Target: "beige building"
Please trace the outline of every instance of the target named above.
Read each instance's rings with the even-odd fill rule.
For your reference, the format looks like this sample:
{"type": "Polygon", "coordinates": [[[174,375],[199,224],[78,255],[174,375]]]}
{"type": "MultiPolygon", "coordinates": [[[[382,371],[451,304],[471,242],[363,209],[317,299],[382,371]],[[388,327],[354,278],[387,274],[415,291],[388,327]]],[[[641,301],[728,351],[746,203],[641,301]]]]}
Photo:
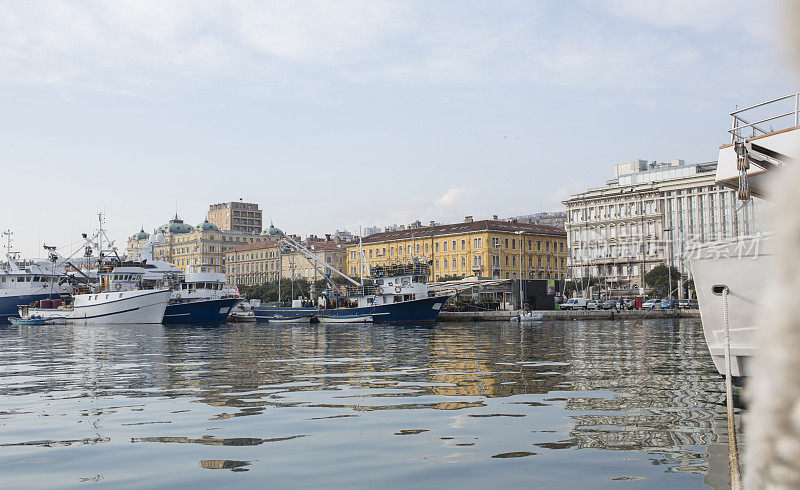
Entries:
{"type": "Polygon", "coordinates": [[[140,260],[149,256],[149,248],[152,247],[153,258],[171,263],[184,271],[211,272],[225,272],[225,251],[247,244],[259,244],[273,241],[276,228],[272,227],[259,235],[236,230],[223,231],[217,226],[207,220],[195,226],[187,224],[176,215],[173,219],[155,229],[152,235],[142,229],[127,240],[127,257],[132,260],[140,260]]]}
{"type": "MultiPolygon", "coordinates": [[[[304,278],[312,282],[323,278],[326,274],[334,276],[327,267],[312,260],[297,252],[284,252],[282,260],[283,278],[304,278]]],[[[318,258],[335,269],[340,271],[346,274],[347,258],[347,252],[344,246],[331,242],[319,242],[308,244],[307,248],[318,258]]]]}
{"type": "Polygon", "coordinates": [[[574,195],[564,203],[567,209],[566,230],[570,253],[570,278],[604,278],[611,290],[623,295],[638,294],[647,272],[658,265],[671,265],[680,269],[688,276],[691,272],[682,258],[688,250],[701,244],[754,232],[754,206],[752,201],[737,210],[736,193],[715,183],[716,162],[687,164],[682,159],[664,163],[649,163],[644,160],[633,160],[614,165],[614,178],[605,185],[574,195]]]}
{"type": "Polygon", "coordinates": [[[352,277],[367,274],[371,266],[410,262],[414,259],[431,263],[431,281],[450,276],[462,277],[473,276],[491,278],[564,279],[566,272],[566,234],[563,230],[549,226],[495,219],[475,221],[468,215],[463,223],[423,226],[417,221],[406,228],[373,234],[363,238],[361,248],[357,243],[347,247],[347,270],[352,277]]]}
{"type": "Polygon", "coordinates": [[[227,250],[225,254],[225,266],[226,282],[230,284],[237,284],[250,285],[276,281],[280,273],[280,251],[277,240],[273,239],[269,241],[243,245],[227,250]]]}
{"type": "MultiPolygon", "coordinates": [[[[272,226],[272,235],[262,234],[270,237],[270,241],[237,246],[225,252],[225,270],[227,283],[248,285],[276,281],[280,274],[283,279],[297,279],[304,278],[312,282],[323,278],[329,270],[327,266],[310,259],[299,253],[290,249],[287,245],[279,246],[278,241],[284,234],[272,226]]],[[[330,241],[316,241],[306,244],[306,248],[320,260],[342,272],[346,266],[346,252],[343,245],[330,241]]],[[[300,237],[293,237],[298,242],[300,237]]]]}
{"type": "Polygon", "coordinates": [[[210,205],[207,215],[207,220],[215,225],[222,231],[231,231],[252,234],[258,234],[262,232],[262,212],[256,203],[250,203],[233,201],[233,202],[220,203],[210,205]]]}

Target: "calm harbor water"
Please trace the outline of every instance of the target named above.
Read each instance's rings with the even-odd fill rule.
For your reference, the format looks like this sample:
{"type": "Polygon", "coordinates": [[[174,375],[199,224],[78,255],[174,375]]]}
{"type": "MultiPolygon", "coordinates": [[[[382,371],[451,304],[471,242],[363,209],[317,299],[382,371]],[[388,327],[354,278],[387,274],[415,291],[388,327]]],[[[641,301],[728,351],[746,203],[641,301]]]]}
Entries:
{"type": "Polygon", "coordinates": [[[554,322],[522,326],[510,323],[441,323],[434,327],[230,324],[212,328],[184,326],[86,326],[0,327],[0,466],[4,488],[113,486],[118,487],[311,487],[479,487],[616,488],[632,485],[649,488],[703,487],[725,477],[727,460],[714,462],[724,444],[724,388],[708,356],[699,320],[554,322]]]}

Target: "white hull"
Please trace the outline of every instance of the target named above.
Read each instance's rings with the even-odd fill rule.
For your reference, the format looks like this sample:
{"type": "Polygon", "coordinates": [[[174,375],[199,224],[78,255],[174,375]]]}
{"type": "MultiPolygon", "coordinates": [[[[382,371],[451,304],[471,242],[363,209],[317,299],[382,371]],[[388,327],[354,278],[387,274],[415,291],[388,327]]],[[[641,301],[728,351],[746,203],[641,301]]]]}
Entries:
{"type": "Polygon", "coordinates": [[[63,323],[96,324],[158,324],[162,323],[166,307],[171,295],[171,289],[159,289],[157,290],[140,290],[76,295],[73,307],[52,309],[28,308],[27,316],[37,315],[52,322],[63,323]]]}
{"type": "Polygon", "coordinates": [[[340,324],[353,323],[372,323],[373,319],[372,315],[358,315],[356,316],[316,316],[320,323],[336,323],[340,324]]]}
{"type": "Polygon", "coordinates": [[[268,323],[292,324],[305,323],[311,323],[311,316],[306,317],[288,318],[269,318],[268,323]]]}
{"type": "Polygon", "coordinates": [[[770,234],[761,236],[743,237],[738,241],[701,247],[690,260],[706,342],[715,365],[720,374],[725,374],[723,297],[712,293],[713,285],[723,285],[728,287],[729,292],[727,297],[731,355],[731,374],[736,377],[750,376],[750,360],[755,353],[758,307],[769,281],[768,275],[773,268],[775,258],[772,248],[772,240],[770,234]]]}

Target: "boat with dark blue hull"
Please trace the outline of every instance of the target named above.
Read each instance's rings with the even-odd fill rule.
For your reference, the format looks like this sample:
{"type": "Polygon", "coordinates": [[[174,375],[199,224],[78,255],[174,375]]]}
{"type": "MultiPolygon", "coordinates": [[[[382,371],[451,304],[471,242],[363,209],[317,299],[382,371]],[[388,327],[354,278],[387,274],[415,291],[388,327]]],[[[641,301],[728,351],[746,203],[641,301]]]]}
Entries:
{"type": "MultiPolygon", "coordinates": [[[[15,253],[9,251],[6,255],[6,260],[0,268],[0,323],[8,323],[10,318],[18,316],[18,309],[20,305],[26,305],[53,297],[57,298],[72,291],[72,287],[65,283],[66,277],[62,266],[57,268],[55,264],[39,263],[27,263],[18,261],[15,253]]],[[[11,232],[4,232],[8,237],[8,243],[6,247],[10,250],[11,244],[10,240],[11,232]]]]}
{"type": "Polygon", "coordinates": [[[18,309],[20,305],[24,305],[39,301],[50,297],[50,293],[44,292],[46,293],[13,295],[5,296],[0,296],[0,323],[8,323],[10,318],[18,316],[18,309]]]}
{"type": "Polygon", "coordinates": [[[429,293],[427,282],[430,272],[430,264],[420,263],[398,264],[386,267],[373,267],[370,271],[375,285],[348,287],[333,284],[319,299],[317,307],[304,306],[302,300],[294,300],[294,307],[260,307],[253,310],[257,321],[269,321],[274,318],[312,317],[312,319],[325,318],[354,318],[371,316],[374,323],[430,323],[435,322],[449,295],[433,295],[429,293]]]}
{"type": "Polygon", "coordinates": [[[185,323],[198,324],[212,324],[225,322],[232,310],[242,299],[238,297],[230,297],[218,299],[208,299],[188,300],[184,301],[172,299],[168,305],[165,312],[163,322],[165,324],[185,323]]]}

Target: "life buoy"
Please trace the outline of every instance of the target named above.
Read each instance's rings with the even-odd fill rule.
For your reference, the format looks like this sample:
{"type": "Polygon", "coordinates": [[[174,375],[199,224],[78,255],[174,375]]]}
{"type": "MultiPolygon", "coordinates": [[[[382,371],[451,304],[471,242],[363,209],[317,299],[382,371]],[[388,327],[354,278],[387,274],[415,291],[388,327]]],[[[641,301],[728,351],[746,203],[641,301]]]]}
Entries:
{"type": "Polygon", "coordinates": [[[181,298],[181,294],[179,292],[178,294],[177,292],[176,299],[180,299],[181,298]]]}
{"type": "Polygon", "coordinates": [[[395,292],[398,293],[402,292],[401,291],[401,287],[400,286],[396,286],[395,288],[395,292]]]}
{"type": "Polygon", "coordinates": [[[115,288],[118,292],[121,288],[121,284],[117,283],[115,286],[115,288]]]}
{"type": "Polygon", "coordinates": [[[377,289],[377,293],[379,294],[383,294],[383,289],[382,287],[378,287],[377,289]]]}

